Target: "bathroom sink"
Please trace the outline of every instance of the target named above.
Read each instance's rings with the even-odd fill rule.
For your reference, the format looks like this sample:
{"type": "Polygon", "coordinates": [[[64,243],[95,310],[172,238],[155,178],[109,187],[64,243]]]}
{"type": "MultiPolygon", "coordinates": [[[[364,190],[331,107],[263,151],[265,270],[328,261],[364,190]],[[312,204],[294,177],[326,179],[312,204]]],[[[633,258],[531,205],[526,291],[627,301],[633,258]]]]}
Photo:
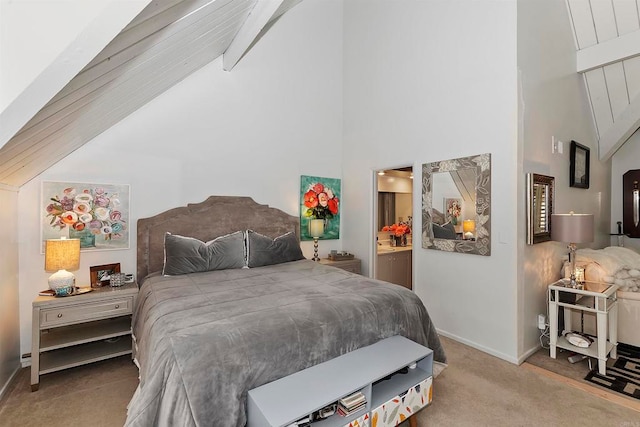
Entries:
{"type": "Polygon", "coordinates": [[[378,253],[383,252],[393,252],[397,249],[393,247],[378,247],[378,253]]]}

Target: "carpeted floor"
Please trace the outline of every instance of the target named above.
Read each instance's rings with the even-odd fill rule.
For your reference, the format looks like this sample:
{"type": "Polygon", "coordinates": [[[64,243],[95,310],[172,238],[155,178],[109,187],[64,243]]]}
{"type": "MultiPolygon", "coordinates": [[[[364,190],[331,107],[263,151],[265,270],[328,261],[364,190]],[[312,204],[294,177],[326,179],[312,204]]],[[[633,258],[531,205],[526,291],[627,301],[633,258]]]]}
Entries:
{"type": "MultiPolygon", "coordinates": [[[[418,414],[418,425],[422,427],[441,426],[570,426],[574,425],[631,427],[640,425],[640,413],[603,399],[590,392],[585,392],[521,366],[517,366],[444,337],[443,343],[449,359],[449,366],[435,379],[433,403],[418,414]],[[580,408],[576,412],[570,408],[580,408]]],[[[0,404],[0,426],[7,427],[19,426],[50,427],[97,426],[101,427],[122,426],[126,418],[126,406],[137,385],[137,370],[128,356],[47,375],[41,377],[40,391],[30,393],[29,369],[22,369],[11,389],[0,404]]]]}
{"type": "Polygon", "coordinates": [[[624,344],[619,344],[618,360],[609,358],[607,362],[607,375],[603,376],[598,373],[597,359],[591,359],[591,365],[588,358],[573,364],[568,361],[568,356],[575,354],[570,351],[558,348],[557,359],[550,358],[548,349],[541,349],[529,358],[525,362],[580,384],[588,385],[594,388],[596,392],[601,391],[609,393],[613,398],[618,399],[624,404],[640,410],[640,374],[638,349],[624,344]]]}
{"type": "Polygon", "coordinates": [[[40,377],[40,386],[37,392],[30,392],[30,369],[26,368],[20,371],[9,392],[0,403],[0,427],[34,427],[46,425],[52,427],[65,427],[84,426],[101,427],[122,426],[126,418],[126,407],[138,384],[136,367],[129,356],[122,357],[49,374],[40,377]]]}

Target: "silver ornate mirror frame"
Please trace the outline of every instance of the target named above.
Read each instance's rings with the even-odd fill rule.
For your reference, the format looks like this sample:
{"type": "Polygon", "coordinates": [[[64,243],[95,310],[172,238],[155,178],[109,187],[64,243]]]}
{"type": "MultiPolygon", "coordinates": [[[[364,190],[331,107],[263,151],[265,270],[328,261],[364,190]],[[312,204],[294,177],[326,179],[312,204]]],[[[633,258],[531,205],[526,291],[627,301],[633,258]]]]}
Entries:
{"type": "Polygon", "coordinates": [[[553,211],[554,177],[532,173],[527,173],[527,198],[526,202],[527,206],[527,244],[531,245],[551,240],[551,215],[553,211]]]}
{"type": "Polygon", "coordinates": [[[489,153],[442,161],[423,164],[422,185],[423,198],[422,207],[422,248],[489,256],[491,252],[490,222],[491,200],[491,157],[489,153]],[[435,238],[433,231],[433,214],[432,210],[433,204],[433,173],[457,171],[463,169],[475,169],[475,216],[476,236],[475,240],[456,240],[435,238]]]}

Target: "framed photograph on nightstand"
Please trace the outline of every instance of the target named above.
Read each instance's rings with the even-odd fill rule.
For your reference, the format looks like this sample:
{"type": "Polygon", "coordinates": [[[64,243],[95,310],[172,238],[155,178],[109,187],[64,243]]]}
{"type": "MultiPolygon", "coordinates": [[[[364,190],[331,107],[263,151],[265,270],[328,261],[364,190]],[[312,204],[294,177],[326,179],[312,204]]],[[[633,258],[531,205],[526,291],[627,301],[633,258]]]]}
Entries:
{"type": "Polygon", "coordinates": [[[115,264],[110,264],[95,266],[90,266],[90,275],[91,287],[94,288],[101,287],[109,284],[109,280],[112,273],[120,273],[120,263],[113,263],[115,264]]]}

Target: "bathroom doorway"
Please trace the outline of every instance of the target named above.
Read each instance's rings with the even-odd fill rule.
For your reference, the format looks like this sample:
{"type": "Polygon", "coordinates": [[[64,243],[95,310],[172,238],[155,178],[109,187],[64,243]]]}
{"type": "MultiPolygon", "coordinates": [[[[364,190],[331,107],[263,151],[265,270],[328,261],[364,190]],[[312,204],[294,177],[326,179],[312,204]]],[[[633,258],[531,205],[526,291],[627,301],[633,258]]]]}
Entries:
{"type": "Polygon", "coordinates": [[[375,175],[377,199],[375,204],[374,221],[375,247],[373,252],[374,256],[374,278],[397,284],[412,289],[412,280],[413,276],[412,265],[413,221],[413,166],[377,170],[375,175]]]}

